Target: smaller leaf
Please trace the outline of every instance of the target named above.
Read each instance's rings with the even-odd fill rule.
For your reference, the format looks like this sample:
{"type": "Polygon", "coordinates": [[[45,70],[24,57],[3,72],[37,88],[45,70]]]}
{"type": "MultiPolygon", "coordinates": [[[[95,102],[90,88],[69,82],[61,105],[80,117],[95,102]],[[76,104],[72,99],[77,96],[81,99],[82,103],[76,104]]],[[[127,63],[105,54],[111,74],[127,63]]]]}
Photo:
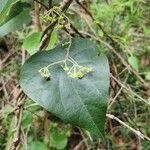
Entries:
{"type": "Polygon", "coordinates": [[[28,128],[26,127],[30,127],[29,126],[32,122],[32,114],[30,112],[26,111],[25,111],[23,115],[22,124],[23,129],[28,128]]]}
{"type": "Polygon", "coordinates": [[[47,150],[47,147],[43,142],[37,141],[33,142],[32,141],[30,146],[29,144],[29,150],[47,150]]]}
{"type": "Polygon", "coordinates": [[[67,134],[56,132],[54,132],[50,134],[50,143],[51,147],[58,149],[64,149],[67,145],[68,139],[66,135],[67,134]]]}
{"type": "MultiPolygon", "coordinates": [[[[34,33],[33,33],[24,40],[23,44],[23,48],[27,50],[27,52],[31,55],[35,54],[38,50],[40,41],[42,34],[42,32],[36,32],[34,33]]],[[[57,34],[56,32],[52,32],[50,41],[47,48],[46,49],[46,50],[50,50],[50,49],[54,48],[55,45],[57,41],[57,34]]]]}
{"type": "Polygon", "coordinates": [[[46,50],[50,50],[50,49],[54,48],[57,42],[58,36],[57,37],[57,32],[52,32],[51,36],[50,41],[47,48],[46,49],[46,50]]]}
{"type": "Polygon", "coordinates": [[[145,78],[150,81],[150,71],[146,73],[145,78]]]}
{"type": "Polygon", "coordinates": [[[11,105],[6,105],[3,110],[4,115],[5,114],[8,114],[12,112],[13,111],[13,107],[9,106],[11,105]]]}
{"type": "Polygon", "coordinates": [[[133,56],[128,57],[128,61],[132,68],[136,70],[138,73],[139,69],[139,65],[137,57],[136,57],[132,55],[133,56]]]}
{"type": "Polygon", "coordinates": [[[35,33],[34,33],[29,36],[24,40],[23,44],[23,48],[26,49],[29,54],[32,55],[37,52],[41,37],[42,33],[43,32],[37,32],[35,33]]]}

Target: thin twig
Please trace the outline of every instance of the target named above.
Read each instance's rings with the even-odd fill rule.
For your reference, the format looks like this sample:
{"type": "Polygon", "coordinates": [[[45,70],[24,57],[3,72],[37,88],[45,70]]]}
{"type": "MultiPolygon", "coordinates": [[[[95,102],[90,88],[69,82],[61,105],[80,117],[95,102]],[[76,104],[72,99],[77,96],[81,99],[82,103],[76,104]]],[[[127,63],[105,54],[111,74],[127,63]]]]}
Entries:
{"type": "Polygon", "coordinates": [[[86,37],[84,36],[76,29],[74,25],[70,23],[70,26],[73,31],[81,37],[84,38],[86,37]]]}
{"type": "Polygon", "coordinates": [[[138,100],[140,100],[146,103],[146,104],[150,105],[150,103],[137,94],[133,91],[127,87],[118,80],[111,74],[111,77],[122,87],[133,94],[135,96],[138,98],[140,99],[138,100]]]}
{"type": "Polygon", "coordinates": [[[28,127],[25,134],[24,129],[21,128],[22,133],[21,131],[22,134],[21,135],[21,139],[24,145],[24,149],[27,150],[28,150],[28,144],[27,140],[29,129],[28,127]]]}
{"type": "Polygon", "coordinates": [[[117,99],[121,92],[123,88],[123,84],[124,86],[128,78],[128,76],[127,76],[122,85],[121,86],[121,87],[117,93],[108,106],[108,108],[109,110],[116,99],[117,99]]]}
{"type": "Polygon", "coordinates": [[[49,113],[46,109],[45,111],[44,118],[44,141],[46,145],[48,144],[49,140],[49,113]]]}
{"type": "Polygon", "coordinates": [[[70,5],[73,1],[74,0],[63,0],[63,1],[60,6],[60,8],[62,11],[63,12],[67,10],[70,5]]]}
{"type": "Polygon", "coordinates": [[[108,118],[116,120],[118,122],[129,129],[133,132],[139,137],[144,140],[145,139],[149,141],[150,141],[150,138],[145,135],[138,130],[136,130],[128,125],[124,122],[122,121],[118,118],[111,114],[106,114],[106,115],[108,118]]]}
{"type": "Polygon", "coordinates": [[[39,3],[37,3],[41,1],[36,2],[38,1],[34,1],[34,7],[35,11],[34,9],[34,14],[35,18],[34,16],[34,22],[35,30],[37,31],[41,31],[42,29],[41,30],[40,17],[40,12],[39,3]]]}
{"type": "Polygon", "coordinates": [[[21,91],[18,95],[17,99],[16,100],[16,108],[19,108],[15,110],[16,121],[16,125],[15,132],[14,134],[12,143],[9,149],[10,150],[17,150],[20,144],[20,139],[21,125],[22,118],[23,112],[23,106],[25,98],[25,96],[23,92],[21,91]]]}
{"type": "Polygon", "coordinates": [[[56,21],[49,25],[43,32],[42,37],[41,35],[41,40],[39,46],[39,51],[40,51],[47,47],[49,41],[51,36],[52,31],[53,31],[56,24],[57,24],[57,19],[56,21]]]}

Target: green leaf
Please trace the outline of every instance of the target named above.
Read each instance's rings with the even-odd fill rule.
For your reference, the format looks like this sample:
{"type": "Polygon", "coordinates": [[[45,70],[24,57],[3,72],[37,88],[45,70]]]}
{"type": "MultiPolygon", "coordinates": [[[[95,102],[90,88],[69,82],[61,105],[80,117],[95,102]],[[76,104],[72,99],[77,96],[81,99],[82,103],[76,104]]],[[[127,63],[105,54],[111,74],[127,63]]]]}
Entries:
{"type": "Polygon", "coordinates": [[[14,17],[18,15],[20,13],[25,9],[30,7],[30,4],[25,2],[23,2],[19,0],[7,0],[7,1],[3,3],[3,4],[0,8],[0,26],[1,26],[10,20],[14,17]]]}
{"type": "Polygon", "coordinates": [[[31,142],[31,144],[29,146],[29,150],[48,150],[47,146],[42,142],[38,141],[33,141],[35,142],[31,142]]]}
{"type": "Polygon", "coordinates": [[[12,106],[9,105],[5,105],[4,110],[3,108],[3,112],[5,115],[11,113],[13,110],[12,106]]]}
{"type": "Polygon", "coordinates": [[[3,3],[1,7],[0,8],[0,26],[4,24],[5,22],[9,20],[13,17],[15,17],[20,10],[20,8],[14,7],[16,4],[20,3],[19,0],[6,0],[6,2],[3,1],[5,0],[2,0],[2,4],[3,3]]]}
{"type": "Polygon", "coordinates": [[[29,10],[28,9],[23,11],[18,15],[16,16],[12,19],[2,26],[0,28],[0,37],[2,37],[7,34],[11,32],[13,32],[22,28],[23,24],[29,24],[27,23],[31,22],[31,17],[29,13],[29,10]]]}
{"type": "Polygon", "coordinates": [[[50,41],[47,48],[45,49],[48,50],[49,50],[55,47],[55,43],[56,44],[58,39],[57,34],[57,32],[52,32],[51,36],[50,41]]]}
{"type": "Polygon", "coordinates": [[[64,69],[61,64],[53,65],[49,70],[51,74],[51,79],[47,80],[40,75],[39,72],[40,69],[50,64],[64,59],[66,55],[66,50],[62,43],[57,46],[57,47],[50,51],[39,52],[30,57],[24,65],[21,72],[20,79],[20,83],[23,90],[29,97],[49,111],[66,122],[70,123],[75,126],[78,126],[87,130],[93,134],[98,137],[104,137],[104,129],[106,117],[107,103],[109,83],[109,67],[107,59],[105,56],[98,56],[98,51],[95,44],[91,41],[86,39],[76,38],[71,40],[72,42],[69,54],[78,64],[87,67],[92,68],[92,72],[86,74],[82,79],[74,78],[70,77],[64,69]]]}
{"type": "Polygon", "coordinates": [[[29,36],[24,40],[23,44],[23,48],[26,49],[29,54],[32,55],[37,52],[41,37],[42,33],[43,32],[37,32],[35,33],[34,33],[29,36]]]}
{"type": "Polygon", "coordinates": [[[148,72],[146,72],[145,78],[150,81],[150,71],[148,72]]]}
{"type": "Polygon", "coordinates": [[[68,139],[66,135],[66,134],[58,132],[54,132],[50,134],[50,146],[57,149],[64,149],[67,145],[68,139]]]}
{"type": "MultiPolygon", "coordinates": [[[[26,49],[29,54],[32,55],[36,53],[39,47],[40,40],[42,35],[42,32],[36,32],[34,33],[33,33],[26,38],[23,43],[23,48],[26,49]]],[[[47,49],[51,50],[50,49],[54,48],[55,45],[57,41],[57,34],[56,32],[52,32],[51,36],[50,41],[47,48],[47,49]]]]}
{"type": "Polygon", "coordinates": [[[24,111],[22,121],[22,128],[24,129],[29,127],[32,122],[32,113],[28,111],[24,111]]]}
{"type": "Polygon", "coordinates": [[[1,0],[0,3],[0,13],[1,13],[5,6],[9,0],[1,0]]]}
{"type": "Polygon", "coordinates": [[[1,0],[0,3],[0,14],[5,13],[3,12],[7,13],[5,15],[7,14],[7,16],[10,9],[15,3],[19,1],[20,0],[1,0]]]}
{"type": "Polygon", "coordinates": [[[128,56],[128,61],[129,63],[132,67],[134,69],[137,71],[139,71],[139,65],[137,57],[136,57],[132,55],[129,57],[128,56]]]}

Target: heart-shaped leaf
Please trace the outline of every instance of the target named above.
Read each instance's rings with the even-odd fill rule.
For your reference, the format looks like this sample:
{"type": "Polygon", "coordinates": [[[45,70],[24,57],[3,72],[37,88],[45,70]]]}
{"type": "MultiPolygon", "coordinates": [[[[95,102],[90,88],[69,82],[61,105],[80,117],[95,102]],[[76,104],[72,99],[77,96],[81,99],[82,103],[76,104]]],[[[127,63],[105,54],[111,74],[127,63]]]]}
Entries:
{"type": "MultiPolygon", "coordinates": [[[[104,129],[106,117],[107,103],[108,92],[109,84],[109,67],[107,59],[105,56],[98,56],[98,51],[95,44],[91,41],[86,39],[76,38],[74,40],[73,38],[69,52],[70,61],[78,64],[83,71],[85,68],[89,68],[93,71],[86,72],[82,78],[77,78],[73,76],[69,76],[69,74],[64,68],[64,63],[55,63],[58,62],[62,62],[66,56],[67,51],[65,46],[66,42],[57,46],[57,47],[50,51],[39,52],[31,56],[24,65],[21,72],[21,76],[20,83],[22,88],[27,95],[36,102],[52,113],[66,122],[70,123],[76,126],[78,126],[87,130],[93,134],[98,137],[104,137],[104,129]],[[50,64],[51,64],[48,71],[50,72],[50,81],[40,75],[39,70],[50,64]]],[[[72,63],[68,62],[69,70],[72,63]]]]}

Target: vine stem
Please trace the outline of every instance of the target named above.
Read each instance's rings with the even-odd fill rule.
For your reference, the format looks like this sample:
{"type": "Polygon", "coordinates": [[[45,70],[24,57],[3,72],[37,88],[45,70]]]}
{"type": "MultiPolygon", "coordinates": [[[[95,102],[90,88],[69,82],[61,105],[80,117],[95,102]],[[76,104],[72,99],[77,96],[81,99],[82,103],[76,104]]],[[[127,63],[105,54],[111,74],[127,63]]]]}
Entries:
{"type": "Polygon", "coordinates": [[[74,62],[74,65],[75,63],[78,67],[80,65],[70,56],[69,55],[69,60],[70,62],[74,62]]]}
{"type": "Polygon", "coordinates": [[[68,41],[69,44],[67,48],[67,53],[65,59],[68,59],[69,57],[69,53],[72,42],[71,36],[69,39],[69,43],[68,41]]]}
{"type": "MultiPolygon", "coordinates": [[[[68,53],[68,57],[67,57],[63,60],[58,61],[50,64],[47,66],[45,67],[48,68],[52,66],[57,64],[64,63],[66,64],[66,61],[68,61],[72,63],[74,65],[80,66],[79,65],[76,61],[75,63],[75,60],[73,61],[68,58],[71,58],[68,53]]],[[[67,54],[66,53],[66,55],[67,55],[67,54]]]]}
{"type": "Polygon", "coordinates": [[[60,63],[64,63],[65,62],[65,60],[66,59],[62,60],[52,63],[45,67],[48,68],[52,66],[60,63]]]}

